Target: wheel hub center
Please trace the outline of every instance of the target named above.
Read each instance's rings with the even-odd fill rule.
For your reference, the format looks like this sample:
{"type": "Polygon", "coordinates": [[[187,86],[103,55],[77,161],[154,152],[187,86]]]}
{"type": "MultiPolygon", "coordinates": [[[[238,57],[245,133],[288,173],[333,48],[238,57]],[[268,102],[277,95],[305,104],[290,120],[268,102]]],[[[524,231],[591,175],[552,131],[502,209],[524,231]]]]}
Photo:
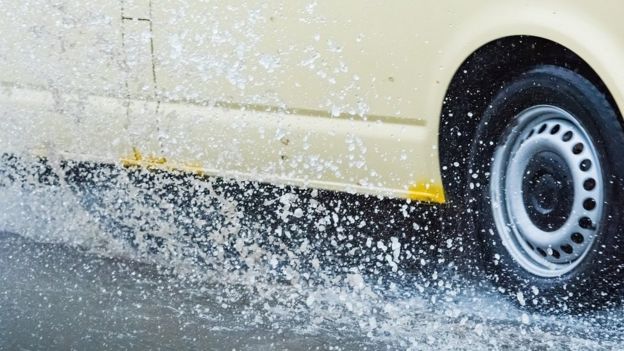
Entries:
{"type": "Polygon", "coordinates": [[[561,183],[556,180],[555,179],[552,174],[547,173],[536,178],[538,178],[535,182],[535,187],[530,195],[531,206],[542,215],[546,215],[550,213],[555,209],[556,203],[556,194],[561,187],[561,183]]]}
{"type": "Polygon", "coordinates": [[[532,222],[539,228],[545,231],[555,231],[565,223],[571,213],[574,197],[574,190],[572,174],[564,158],[552,151],[542,151],[535,154],[528,163],[523,175],[522,189],[524,206],[532,222]]]}

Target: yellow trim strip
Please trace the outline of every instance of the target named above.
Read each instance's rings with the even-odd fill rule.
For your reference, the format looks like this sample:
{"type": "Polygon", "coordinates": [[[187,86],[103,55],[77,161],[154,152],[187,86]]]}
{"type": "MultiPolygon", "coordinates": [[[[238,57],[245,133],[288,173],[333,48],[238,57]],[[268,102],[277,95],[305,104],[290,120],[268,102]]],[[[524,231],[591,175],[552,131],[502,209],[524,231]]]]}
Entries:
{"type": "Polygon", "coordinates": [[[124,167],[142,167],[151,170],[156,170],[154,169],[169,171],[181,171],[193,173],[200,175],[204,175],[203,168],[199,165],[194,163],[174,164],[170,163],[165,157],[148,156],[146,157],[135,147],[134,147],[131,155],[121,158],[121,162],[124,167]]]}
{"type": "Polygon", "coordinates": [[[408,189],[408,198],[415,201],[428,202],[444,204],[446,202],[445,193],[442,185],[438,184],[433,184],[429,182],[423,182],[412,185],[408,189]]]}
{"type": "MultiPolygon", "coordinates": [[[[205,175],[205,171],[201,165],[197,163],[173,163],[168,161],[165,157],[145,156],[134,146],[131,154],[121,158],[121,162],[124,167],[142,167],[151,170],[162,170],[170,172],[180,171],[193,173],[199,175],[205,175]]],[[[445,193],[442,185],[436,184],[429,182],[419,182],[409,187],[407,193],[406,198],[414,201],[443,204],[446,202],[445,193]]]]}

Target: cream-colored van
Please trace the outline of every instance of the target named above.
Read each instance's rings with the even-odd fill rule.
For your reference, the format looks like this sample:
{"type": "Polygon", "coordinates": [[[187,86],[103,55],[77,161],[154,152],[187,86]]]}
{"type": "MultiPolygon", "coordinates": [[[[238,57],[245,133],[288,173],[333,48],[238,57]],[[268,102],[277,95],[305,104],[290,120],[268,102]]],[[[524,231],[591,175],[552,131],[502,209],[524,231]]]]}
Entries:
{"type": "Polygon", "coordinates": [[[623,8],[621,1],[547,0],[538,1],[450,0],[349,0],[333,1],[293,0],[167,1],[133,0],[84,1],[10,0],[0,2],[0,152],[13,155],[30,154],[93,162],[184,170],[232,178],[407,199],[425,204],[439,203],[457,211],[462,226],[478,239],[486,272],[509,294],[523,293],[528,301],[591,307],[614,299],[621,280],[624,215],[624,132],[619,108],[624,102],[624,22],[620,19],[623,8]]]}

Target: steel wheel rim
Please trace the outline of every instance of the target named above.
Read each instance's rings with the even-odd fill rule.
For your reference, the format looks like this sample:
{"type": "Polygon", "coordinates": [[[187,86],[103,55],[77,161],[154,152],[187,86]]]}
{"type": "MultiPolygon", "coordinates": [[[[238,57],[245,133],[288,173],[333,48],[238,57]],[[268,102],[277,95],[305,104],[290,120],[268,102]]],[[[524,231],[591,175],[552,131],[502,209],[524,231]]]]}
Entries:
{"type": "Polygon", "coordinates": [[[562,109],[549,105],[538,105],[525,110],[516,117],[514,125],[509,130],[505,141],[495,152],[491,169],[490,191],[492,212],[497,229],[503,244],[514,260],[526,271],[541,277],[557,277],[572,271],[585,257],[590,250],[598,232],[604,209],[604,189],[602,172],[595,144],[585,129],[573,115],[562,109]],[[570,186],[572,190],[571,203],[560,203],[557,197],[560,193],[567,200],[570,186]],[[566,219],[551,215],[553,211],[566,212],[569,207],[566,219]],[[542,203],[549,205],[552,201],[554,210],[541,208],[542,203]],[[550,200],[550,195],[554,190],[555,198],[550,200]],[[561,170],[561,174],[556,174],[552,169],[561,170]],[[544,225],[543,220],[552,222],[544,225]],[[535,175],[543,170],[543,175],[535,175]],[[557,179],[552,182],[548,177],[557,179]],[[567,168],[570,180],[566,175],[567,168]]]}

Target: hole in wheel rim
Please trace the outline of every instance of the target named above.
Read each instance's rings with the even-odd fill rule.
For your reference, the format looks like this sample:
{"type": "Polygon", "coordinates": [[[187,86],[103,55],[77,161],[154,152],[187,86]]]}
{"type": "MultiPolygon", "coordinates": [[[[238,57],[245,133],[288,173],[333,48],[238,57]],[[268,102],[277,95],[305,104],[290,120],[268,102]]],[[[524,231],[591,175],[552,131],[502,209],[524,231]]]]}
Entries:
{"type": "Polygon", "coordinates": [[[596,208],[596,201],[592,198],[588,198],[584,200],[583,204],[583,208],[586,210],[590,211],[596,208]]]}
{"type": "Polygon", "coordinates": [[[589,178],[584,181],[583,186],[585,190],[590,191],[594,189],[596,185],[596,181],[593,178],[589,178]]]}
{"type": "Polygon", "coordinates": [[[584,229],[593,229],[593,221],[588,217],[582,217],[579,221],[579,226],[584,229]]]}
{"type": "Polygon", "coordinates": [[[574,243],[578,244],[582,244],[584,241],[584,237],[582,234],[578,233],[574,233],[571,235],[571,239],[574,243]]]}
{"type": "Polygon", "coordinates": [[[572,149],[572,152],[577,155],[584,151],[584,145],[582,143],[578,143],[574,145],[572,149]]]}
{"type": "Polygon", "coordinates": [[[563,252],[567,254],[571,254],[573,253],[573,249],[571,245],[567,244],[565,244],[560,247],[563,252]]]}
{"type": "Polygon", "coordinates": [[[591,168],[592,164],[591,160],[588,159],[584,159],[579,165],[580,170],[584,172],[588,171],[591,168]]]}

